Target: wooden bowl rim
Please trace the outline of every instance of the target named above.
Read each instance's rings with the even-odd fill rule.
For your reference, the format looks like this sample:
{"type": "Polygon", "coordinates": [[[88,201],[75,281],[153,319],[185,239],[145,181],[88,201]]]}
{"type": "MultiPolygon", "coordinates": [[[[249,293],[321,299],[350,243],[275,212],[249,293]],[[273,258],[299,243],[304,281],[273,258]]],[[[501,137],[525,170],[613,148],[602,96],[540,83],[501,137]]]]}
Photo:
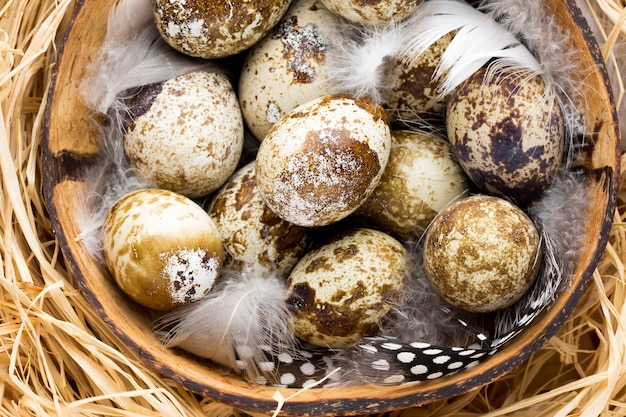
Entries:
{"type": "MultiPolygon", "coordinates": [[[[608,172],[603,173],[608,201],[601,224],[598,244],[589,262],[581,273],[579,284],[566,296],[560,296],[554,305],[534,321],[547,324],[543,326],[531,326],[524,332],[532,332],[528,338],[532,341],[520,349],[515,346],[515,342],[509,343],[495,355],[474,368],[426,383],[415,383],[397,386],[368,386],[328,388],[315,388],[292,399],[284,404],[282,411],[291,415],[340,415],[384,412],[415,406],[465,393],[489,383],[514,369],[538,350],[558,331],[578,302],[594,271],[607,243],[616,205],[619,182],[619,130],[615,106],[612,99],[610,83],[599,47],[586,21],[574,0],[565,0],[567,9],[580,29],[595,64],[600,71],[606,90],[606,99],[610,107],[615,158],[608,172]],[[429,390],[421,390],[425,385],[429,390]],[[372,396],[364,396],[364,391],[372,396]]],[[[122,332],[106,317],[101,317],[120,340],[153,368],[163,376],[181,384],[192,391],[238,408],[270,414],[278,405],[271,395],[279,389],[285,398],[299,390],[257,386],[250,386],[248,392],[239,384],[221,384],[217,387],[207,386],[181,376],[176,369],[158,361],[149,351],[122,332]]],[[[78,0],[60,47],[48,94],[45,116],[43,146],[44,196],[51,220],[65,259],[82,292],[95,310],[102,311],[101,301],[91,288],[86,285],[84,276],[78,265],[75,255],[70,251],[66,235],[62,229],[54,200],[54,190],[62,180],[58,178],[56,167],[57,160],[49,148],[51,112],[54,107],[58,75],[65,55],[65,46],[77,19],[87,0],[78,0]]]]}

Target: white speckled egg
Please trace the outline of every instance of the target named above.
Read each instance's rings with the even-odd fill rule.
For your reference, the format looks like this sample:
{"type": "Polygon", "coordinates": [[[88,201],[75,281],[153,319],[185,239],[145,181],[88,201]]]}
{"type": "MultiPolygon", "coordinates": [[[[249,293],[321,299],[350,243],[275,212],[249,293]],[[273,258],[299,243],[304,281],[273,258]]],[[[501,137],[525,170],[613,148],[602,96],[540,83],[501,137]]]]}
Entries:
{"type": "Polygon", "coordinates": [[[413,13],[422,2],[422,0],[322,0],[326,7],[334,13],[352,22],[358,23],[367,26],[383,25],[392,21],[398,21],[403,19],[413,13]]]}
{"type": "Polygon", "coordinates": [[[437,291],[452,304],[472,312],[491,312],[511,305],[521,298],[533,283],[538,273],[541,258],[539,234],[530,218],[518,207],[499,197],[477,195],[458,201],[443,209],[432,222],[427,232],[424,243],[423,259],[426,272],[437,291]]]}
{"type": "Polygon", "coordinates": [[[132,118],[124,138],[124,148],[131,166],[136,169],[139,176],[150,185],[180,193],[193,198],[205,195],[219,188],[235,170],[242,151],[244,134],[243,121],[237,98],[228,79],[221,74],[209,72],[194,72],[169,80],[165,83],[148,86],[131,103],[132,118]]]}
{"type": "Polygon", "coordinates": [[[316,345],[337,348],[346,348],[363,337],[375,335],[378,330],[378,324],[391,309],[392,305],[399,297],[409,271],[407,250],[396,240],[383,232],[369,229],[353,229],[338,235],[324,245],[307,253],[294,268],[288,279],[289,296],[287,301],[295,310],[295,335],[301,339],[316,345]]]}
{"type": "Polygon", "coordinates": [[[266,204],[283,219],[295,224],[308,227],[327,225],[344,218],[356,210],[372,192],[378,183],[388,160],[391,143],[391,136],[385,113],[381,107],[367,98],[356,98],[346,95],[330,95],[313,100],[296,108],[273,126],[259,148],[256,161],[257,185],[266,204]]]}
{"type": "Polygon", "coordinates": [[[446,121],[449,140],[459,162],[473,182],[485,192],[510,198],[523,208],[542,195],[552,183],[561,165],[564,149],[564,123],[558,103],[554,100],[545,99],[546,86],[540,77],[520,80],[518,75],[496,71],[490,78],[485,78],[486,70],[482,69],[470,77],[451,94],[448,105],[446,121]]]}
{"type": "Polygon", "coordinates": [[[294,3],[279,23],[265,38],[250,49],[244,63],[240,76],[238,94],[243,115],[247,126],[258,140],[263,140],[272,125],[295,107],[308,101],[330,93],[330,85],[325,72],[326,52],[329,45],[330,28],[332,14],[321,4],[320,0],[301,0],[294,3]]]}
{"type": "Polygon", "coordinates": [[[459,164],[455,161],[448,142],[442,138],[425,132],[402,130],[393,130],[392,135],[392,144],[389,161],[378,185],[372,194],[357,210],[354,215],[359,222],[402,238],[416,237],[421,234],[439,211],[456,198],[468,192],[470,183],[459,164]]]}
{"type": "Polygon", "coordinates": [[[209,292],[219,275],[223,260],[223,247],[217,228],[205,210],[186,197],[166,190],[144,189],[127,194],[118,200],[108,212],[103,229],[103,247],[105,261],[114,280],[123,292],[142,305],[156,310],[169,310],[198,300],[209,292]]]}
{"type": "Polygon", "coordinates": [[[153,0],[153,10],[156,26],[164,40],[174,48],[181,52],[192,56],[211,59],[220,58],[236,54],[252,46],[259,40],[278,22],[289,6],[290,0],[240,0],[218,1],[187,0],[183,1],[163,0],[153,0]]]}
{"type": "Polygon", "coordinates": [[[308,242],[308,229],[290,223],[283,220],[267,207],[260,195],[256,184],[255,163],[251,162],[239,169],[227,183],[212,197],[208,212],[219,230],[226,252],[225,265],[233,269],[240,270],[244,268],[269,273],[286,278],[293,267],[303,254],[308,242]]]}

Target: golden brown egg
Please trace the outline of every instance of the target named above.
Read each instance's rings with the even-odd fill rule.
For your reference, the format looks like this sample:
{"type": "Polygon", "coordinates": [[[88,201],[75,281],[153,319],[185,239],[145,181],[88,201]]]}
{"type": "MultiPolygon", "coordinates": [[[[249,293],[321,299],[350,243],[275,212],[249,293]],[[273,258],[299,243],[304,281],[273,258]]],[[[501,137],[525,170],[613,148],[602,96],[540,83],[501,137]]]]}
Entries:
{"type": "Polygon", "coordinates": [[[426,272],[437,291],[447,300],[458,307],[474,312],[491,312],[511,305],[521,298],[534,282],[540,266],[540,241],[538,232],[530,218],[518,207],[505,200],[497,197],[480,195],[460,200],[443,209],[432,222],[427,232],[424,243],[423,259],[426,272]]]}
{"type": "Polygon", "coordinates": [[[445,100],[438,95],[439,80],[434,79],[435,72],[443,54],[453,38],[453,33],[444,36],[435,42],[419,56],[409,59],[405,56],[394,57],[391,61],[386,77],[390,86],[385,105],[390,119],[402,123],[409,124],[424,120],[430,120],[437,121],[442,120],[445,112],[445,100]]]}
{"type": "Polygon", "coordinates": [[[288,303],[295,308],[295,335],[308,342],[316,345],[340,348],[349,346],[365,336],[371,336],[377,333],[379,321],[391,310],[393,304],[399,297],[409,269],[407,253],[402,244],[385,233],[369,229],[353,229],[337,236],[331,241],[322,246],[307,253],[298,263],[291,273],[288,280],[289,292],[288,303]]]}
{"type": "Polygon", "coordinates": [[[394,130],[392,134],[392,145],[388,163],[378,185],[372,194],[357,210],[353,216],[361,223],[402,238],[419,237],[439,211],[453,200],[462,196],[469,191],[470,182],[452,154],[449,143],[444,139],[433,134],[418,131],[394,130]]]}
{"type": "Polygon", "coordinates": [[[170,310],[198,300],[208,293],[218,278],[223,262],[223,251],[221,239],[215,225],[204,209],[188,198],[170,191],[154,189],[144,189],[127,194],[118,200],[109,211],[103,226],[103,246],[105,261],[114,280],[123,292],[142,305],[156,310],[170,310]]]}

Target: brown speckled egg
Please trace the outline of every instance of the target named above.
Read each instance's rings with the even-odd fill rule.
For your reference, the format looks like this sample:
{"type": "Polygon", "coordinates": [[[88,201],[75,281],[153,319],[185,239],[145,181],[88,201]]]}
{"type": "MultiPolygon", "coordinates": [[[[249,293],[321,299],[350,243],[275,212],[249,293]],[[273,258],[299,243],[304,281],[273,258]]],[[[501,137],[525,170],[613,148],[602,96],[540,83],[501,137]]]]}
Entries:
{"type": "Polygon", "coordinates": [[[378,185],[372,194],[354,213],[355,218],[362,223],[402,238],[416,237],[421,234],[439,211],[452,201],[468,192],[470,182],[453,156],[448,142],[439,136],[418,131],[394,130],[392,134],[392,144],[389,161],[378,185]]]}
{"type": "Polygon", "coordinates": [[[118,200],[109,211],[103,226],[103,247],[105,261],[114,280],[123,292],[142,305],[156,310],[170,310],[198,300],[209,292],[219,275],[223,260],[223,249],[218,230],[206,211],[188,198],[170,191],[154,189],[144,189],[127,194],[118,200]]]}
{"type": "Polygon", "coordinates": [[[283,219],[295,224],[309,227],[327,225],[344,218],[356,210],[372,192],[378,183],[388,160],[391,143],[391,136],[385,113],[381,107],[367,98],[356,98],[346,95],[332,95],[318,98],[296,108],[273,126],[259,148],[256,161],[257,183],[262,196],[268,206],[283,219]]]}
{"type": "Polygon", "coordinates": [[[446,119],[448,136],[458,160],[474,183],[486,193],[509,197],[522,207],[526,207],[550,186],[562,162],[564,146],[564,124],[559,106],[555,100],[543,100],[546,87],[540,76],[522,81],[516,75],[496,71],[491,78],[485,79],[486,70],[481,69],[461,85],[450,95],[446,119]]]}
{"type": "Polygon", "coordinates": [[[193,198],[205,195],[219,188],[235,170],[242,151],[244,134],[243,121],[237,98],[228,79],[221,74],[209,72],[194,72],[169,80],[165,83],[148,86],[131,103],[132,118],[124,138],[124,148],[131,166],[137,170],[137,174],[150,185],[180,193],[193,198]]]}
{"type": "Polygon", "coordinates": [[[443,54],[453,38],[453,33],[444,36],[435,42],[423,53],[411,60],[403,56],[393,58],[386,75],[390,86],[385,105],[391,120],[395,120],[409,124],[418,120],[442,120],[445,110],[445,104],[443,98],[439,97],[437,90],[440,82],[432,79],[443,54]]]}
{"type": "Polygon", "coordinates": [[[530,287],[537,276],[540,264],[540,240],[538,232],[530,218],[518,207],[499,197],[479,195],[455,202],[441,211],[430,225],[425,238],[423,257],[426,272],[434,286],[445,299],[456,306],[472,312],[491,312],[511,305],[521,298],[530,287]]]}
{"type": "Polygon", "coordinates": [[[332,241],[307,253],[294,268],[288,280],[289,295],[288,302],[295,310],[295,335],[301,339],[316,345],[343,348],[351,345],[363,337],[375,335],[380,321],[390,310],[394,302],[398,299],[408,273],[408,256],[404,247],[396,240],[385,233],[369,229],[353,229],[337,236],[332,241]]]}
{"type": "Polygon", "coordinates": [[[334,13],[352,22],[358,23],[367,26],[383,25],[392,21],[398,21],[403,19],[413,13],[422,2],[422,0],[322,0],[326,7],[334,13]]]}
{"type": "Polygon", "coordinates": [[[286,278],[293,267],[304,253],[308,240],[308,229],[284,221],[268,208],[259,194],[256,184],[255,163],[251,162],[239,169],[227,183],[212,197],[208,212],[219,230],[226,252],[225,266],[237,270],[245,268],[286,278]]]}
{"type": "Polygon", "coordinates": [[[294,3],[271,33],[249,50],[240,75],[238,94],[244,119],[249,129],[258,140],[263,140],[272,125],[295,107],[308,101],[330,93],[330,85],[325,72],[326,54],[329,43],[330,29],[332,14],[321,4],[320,0],[301,0],[294,3]]]}
{"type": "Polygon", "coordinates": [[[154,0],[153,9],[156,26],[164,40],[174,48],[181,52],[192,56],[211,59],[224,57],[236,54],[252,46],[270,31],[274,25],[278,22],[289,6],[290,0],[240,0],[218,1],[188,0],[183,1],[165,0],[154,0]]]}

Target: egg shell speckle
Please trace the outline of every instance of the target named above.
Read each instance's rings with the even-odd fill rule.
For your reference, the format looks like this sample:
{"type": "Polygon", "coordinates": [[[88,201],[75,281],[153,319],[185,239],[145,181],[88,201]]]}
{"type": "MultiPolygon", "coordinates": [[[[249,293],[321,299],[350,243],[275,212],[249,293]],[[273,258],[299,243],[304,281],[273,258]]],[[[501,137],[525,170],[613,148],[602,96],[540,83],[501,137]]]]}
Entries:
{"type": "Polygon", "coordinates": [[[274,125],[259,148],[256,161],[257,184],[267,205],[283,219],[295,224],[308,227],[327,225],[346,217],[357,209],[376,187],[387,163],[391,144],[391,134],[383,108],[366,98],[356,98],[346,95],[331,95],[319,98],[299,106],[274,125]]]}
{"type": "Polygon", "coordinates": [[[294,268],[288,280],[289,296],[287,301],[295,310],[295,333],[299,338],[315,345],[339,348],[347,347],[364,337],[376,334],[380,320],[388,313],[399,296],[408,273],[408,255],[402,244],[385,233],[369,229],[353,229],[336,236],[332,241],[307,253],[294,268]]]}
{"type": "Polygon", "coordinates": [[[228,79],[221,74],[209,72],[193,72],[170,80],[161,85],[148,88],[135,99],[134,117],[124,137],[124,147],[131,166],[136,169],[139,176],[149,184],[193,197],[203,196],[219,188],[235,170],[242,151],[244,134],[243,120],[236,95],[228,79]]]}
{"type": "Polygon", "coordinates": [[[538,273],[541,258],[539,235],[533,223],[521,209],[507,201],[497,197],[477,195],[453,203],[441,211],[432,222],[426,234],[423,255],[425,269],[429,278],[439,293],[452,304],[472,312],[491,312],[512,305],[530,288],[538,273]]]}
{"type": "Polygon", "coordinates": [[[198,300],[209,292],[219,275],[224,257],[222,245],[217,228],[206,212],[192,200],[173,192],[155,189],[146,189],[130,193],[119,199],[109,211],[103,227],[103,242],[104,256],[111,275],[122,291],[144,306],[159,310],[169,310],[198,300]]]}
{"type": "Polygon", "coordinates": [[[383,25],[392,21],[398,21],[408,16],[416,10],[423,0],[322,0],[326,7],[334,13],[352,22],[358,23],[367,26],[383,25]]]}
{"type": "Polygon", "coordinates": [[[211,59],[233,55],[246,49],[253,45],[263,37],[281,18],[290,4],[290,0],[241,0],[219,1],[189,0],[182,1],[168,0],[154,0],[153,5],[153,12],[156,26],[164,40],[174,48],[181,52],[192,56],[211,59]]]}
{"type": "Polygon", "coordinates": [[[559,106],[556,101],[544,100],[545,85],[539,76],[521,82],[518,76],[497,71],[489,79],[485,79],[486,69],[481,69],[462,84],[451,94],[448,105],[446,121],[448,136],[458,160],[472,181],[486,193],[512,198],[519,206],[526,207],[549,187],[561,165],[564,149],[564,124],[559,106]]]}
{"type": "Polygon", "coordinates": [[[246,124],[257,140],[263,140],[270,128],[274,124],[284,115],[299,105],[323,95],[329,94],[331,87],[325,72],[326,56],[331,31],[332,15],[318,0],[301,0],[294,3],[282,19],[265,38],[251,48],[246,56],[240,76],[238,93],[242,111],[246,124]]]}
{"type": "Polygon", "coordinates": [[[239,169],[217,194],[212,199],[207,212],[215,222],[226,250],[225,265],[233,269],[240,270],[244,268],[251,270],[259,269],[261,273],[271,274],[286,278],[293,267],[304,253],[308,242],[308,229],[294,225],[281,219],[267,207],[260,194],[256,185],[255,163],[251,162],[239,169]]]}
{"type": "Polygon", "coordinates": [[[401,238],[408,238],[420,235],[439,211],[453,200],[469,191],[470,181],[454,158],[448,142],[440,137],[419,131],[393,130],[392,135],[392,145],[388,163],[378,185],[372,194],[354,213],[354,217],[361,223],[401,238]]]}

